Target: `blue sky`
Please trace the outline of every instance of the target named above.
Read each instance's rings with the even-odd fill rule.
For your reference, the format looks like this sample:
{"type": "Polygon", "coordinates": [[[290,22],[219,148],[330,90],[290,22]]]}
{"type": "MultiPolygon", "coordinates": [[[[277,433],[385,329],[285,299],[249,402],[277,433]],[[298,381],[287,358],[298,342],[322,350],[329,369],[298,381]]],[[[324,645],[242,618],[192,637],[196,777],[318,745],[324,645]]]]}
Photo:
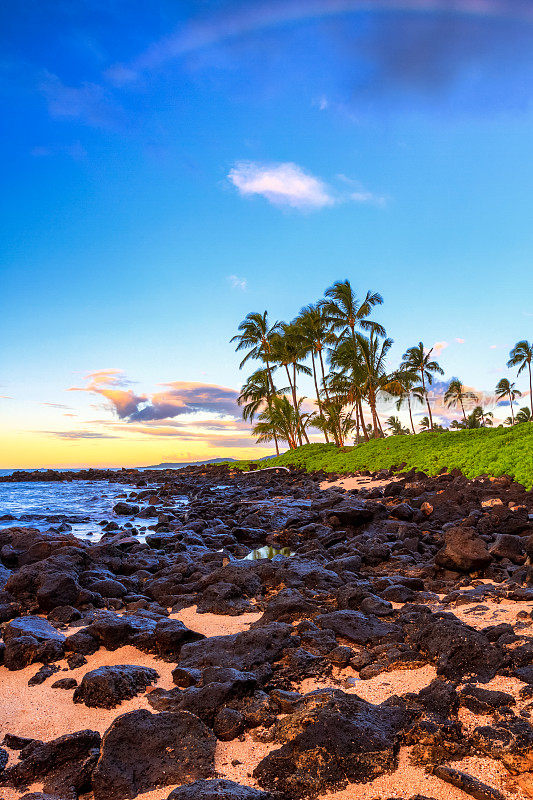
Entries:
{"type": "Polygon", "coordinates": [[[395,341],[392,363],[414,342],[445,343],[439,357],[448,377],[458,374],[465,383],[487,393],[504,374],[508,351],[517,339],[532,338],[532,138],[533,16],[529,0],[458,2],[450,14],[439,0],[363,3],[352,0],[289,0],[285,2],[49,2],[22,2],[3,8],[0,89],[6,114],[2,128],[3,219],[0,333],[3,342],[0,378],[3,466],[136,463],[252,453],[250,438],[217,388],[236,390],[244,379],[229,340],[247,311],[268,309],[274,319],[289,319],[335,280],[348,277],[360,291],[379,290],[386,300],[377,315],[395,341]],[[169,392],[183,404],[180,427],[135,426],[101,390],[131,392],[139,398],[169,392]]]}

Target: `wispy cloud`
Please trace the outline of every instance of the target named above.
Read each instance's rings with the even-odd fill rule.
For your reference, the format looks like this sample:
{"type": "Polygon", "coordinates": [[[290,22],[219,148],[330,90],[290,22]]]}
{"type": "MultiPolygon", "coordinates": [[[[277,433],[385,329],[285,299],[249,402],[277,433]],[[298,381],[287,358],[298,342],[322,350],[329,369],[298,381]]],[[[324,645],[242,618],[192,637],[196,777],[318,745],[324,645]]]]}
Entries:
{"type": "Polygon", "coordinates": [[[87,152],[80,142],[76,142],[66,145],[62,144],[48,145],[39,145],[34,147],[30,150],[30,154],[36,158],[45,158],[57,156],[67,156],[75,161],[81,161],[86,158],[87,152]]]}
{"type": "MultiPolygon", "coordinates": [[[[117,122],[120,112],[117,106],[113,101],[107,89],[102,85],[95,83],[85,82],[78,86],[69,86],[64,84],[58,76],[52,73],[46,72],[40,83],[39,88],[47,102],[49,112],[52,117],[77,120],[94,127],[111,127],[117,122]]],[[[45,155],[44,151],[36,151],[36,155],[45,155]]]]}
{"type": "Polygon", "coordinates": [[[15,399],[11,396],[3,395],[0,395],[0,399],[10,400],[15,399]]]}
{"type": "MultiPolygon", "coordinates": [[[[218,12],[199,16],[153,43],[144,52],[128,63],[115,65],[107,71],[108,78],[117,85],[123,85],[139,79],[144,73],[161,68],[168,63],[192,53],[246,36],[300,22],[332,18],[370,9],[367,0],[270,0],[267,2],[258,2],[238,5],[229,11],[223,8],[218,12]]],[[[374,0],[370,5],[374,11],[408,11],[412,16],[418,12],[422,20],[431,12],[448,14],[452,12],[455,18],[464,17],[467,21],[475,17],[531,21],[533,17],[530,0],[456,0],[452,3],[448,0],[374,0]]],[[[435,54],[425,49],[423,53],[427,73],[433,62],[442,59],[443,42],[435,54]]],[[[409,54],[411,58],[404,67],[406,72],[413,69],[412,59],[414,55],[409,54]]]]}
{"type": "Polygon", "coordinates": [[[40,432],[58,438],[72,441],[85,440],[113,439],[120,438],[111,434],[97,432],[85,431],[79,431],[76,430],[72,431],[52,431],[40,432]]]}
{"type": "Polygon", "coordinates": [[[261,195],[275,206],[294,208],[303,211],[317,210],[334,204],[335,200],[331,190],[323,181],[309,173],[295,163],[290,162],[266,164],[248,161],[249,162],[239,162],[229,171],[228,178],[243,196],[261,195]]]}
{"type": "Polygon", "coordinates": [[[234,289],[238,289],[242,291],[246,291],[248,286],[246,278],[242,278],[236,275],[230,275],[226,278],[230,284],[234,289]]]}
{"type": "Polygon", "coordinates": [[[340,181],[349,187],[349,192],[342,195],[341,200],[350,200],[356,203],[363,204],[374,205],[380,207],[386,206],[389,198],[387,196],[370,191],[359,181],[349,177],[342,173],[337,176],[340,181]]]}
{"type": "Polygon", "coordinates": [[[455,342],[459,344],[463,344],[465,343],[465,339],[458,337],[456,337],[455,340],[455,342]]]}
{"type": "Polygon", "coordinates": [[[445,341],[437,341],[433,346],[433,353],[437,356],[441,354],[443,350],[447,348],[449,345],[449,343],[445,341]]]}

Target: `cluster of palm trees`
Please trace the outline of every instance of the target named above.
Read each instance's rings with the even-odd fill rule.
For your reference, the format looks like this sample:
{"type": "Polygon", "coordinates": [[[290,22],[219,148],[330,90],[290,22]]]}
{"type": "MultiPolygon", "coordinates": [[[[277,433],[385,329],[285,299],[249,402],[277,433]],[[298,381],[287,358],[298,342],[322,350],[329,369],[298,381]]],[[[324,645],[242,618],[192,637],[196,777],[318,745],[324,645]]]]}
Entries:
{"type": "MultiPolygon", "coordinates": [[[[406,351],[398,368],[389,372],[386,359],[393,343],[380,323],[372,318],[374,309],[383,302],[381,295],[368,291],[362,299],[357,298],[349,280],[334,282],[319,302],[304,307],[291,323],[280,322],[270,323],[267,312],[251,312],[239,325],[238,332],[232,339],[238,351],[247,351],[241,363],[241,369],[253,359],[259,364],[242,387],[238,400],[244,419],[251,422],[258,442],[273,442],[278,454],[280,443],[286,443],[292,449],[309,442],[308,430],[312,427],[322,433],[327,441],[343,447],[350,438],[356,442],[386,435],[377,410],[380,401],[394,399],[398,410],[406,406],[411,428],[403,427],[399,417],[390,417],[385,424],[386,431],[393,435],[416,434],[412,406],[424,404],[428,413],[420,422],[421,430],[445,430],[433,420],[430,392],[435,376],[443,374],[443,370],[433,356],[433,349],[420,342],[406,351]],[[303,411],[304,398],[298,393],[298,378],[303,375],[312,377],[316,402],[314,411],[303,411]],[[371,423],[365,417],[365,406],[370,416],[371,423]]],[[[463,420],[453,423],[453,427],[479,427],[492,424],[492,414],[478,405],[467,415],[466,407],[479,400],[474,393],[466,389],[458,379],[452,379],[443,398],[447,406],[460,408],[463,420]]],[[[533,409],[522,409],[515,416],[513,406],[521,392],[506,377],[498,383],[497,398],[511,402],[511,425],[522,420],[526,412],[531,416],[533,409]]],[[[508,366],[519,366],[518,374],[528,367],[531,388],[531,364],[533,357],[533,346],[523,340],[511,350],[508,366]]]]}

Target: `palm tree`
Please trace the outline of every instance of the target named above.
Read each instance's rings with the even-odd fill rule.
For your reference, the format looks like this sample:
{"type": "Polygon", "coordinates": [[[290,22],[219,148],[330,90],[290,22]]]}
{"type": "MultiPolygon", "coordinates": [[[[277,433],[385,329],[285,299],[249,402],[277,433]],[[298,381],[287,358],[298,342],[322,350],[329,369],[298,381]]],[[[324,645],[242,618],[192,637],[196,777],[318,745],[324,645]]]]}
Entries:
{"type": "Polygon", "coordinates": [[[323,416],[317,414],[311,415],[310,422],[314,428],[319,430],[326,435],[328,432],[333,436],[336,446],[343,447],[346,439],[352,432],[356,426],[356,422],[353,419],[351,413],[344,411],[343,401],[332,400],[325,404],[325,409],[327,413],[323,416]]]}
{"type": "MultiPolygon", "coordinates": [[[[293,323],[297,330],[302,340],[303,349],[306,355],[310,353],[312,362],[312,371],[320,418],[324,418],[324,414],[320,390],[319,389],[315,357],[318,356],[321,368],[323,392],[328,400],[328,392],[326,383],[322,351],[325,344],[331,344],[334,338],[327,320],[324,307],[318,304],[305,306],[293,323]]],[[[328,426],[324,425],[322,429],[328,443],[328,426]]]]}
{"type": "Polygon", "coordinates": [[[325,294],[326,298],[323,302],[327,317],[333,329],[340,338],[349,335],[354,339],[356,327],[368,331],[375,331],[385,337],[385,331],[382,326],[368,318],[373,307],[383,303],[383,299],[379,293],[372,293],[368,290],[363,301],[359,302],[352,288],[349,280],[338,281],[326,290],[325,294]]]}
{"type": "Polygon", "coordinates": [[[521,408],[516,415],[516,423],[518,424],[522,423],[531,422],[533,419],[530,409],[526,406],[521,408]]]}
{"type": "Polygon", "coordinates": [[[356,414],[356,439],[359,444],[359,433],[360,427],[366,441],[369,440],[368,430],[365,424],[362,402],[365,398],[365,392],[363,388],[364,372],[361,362],[361,356],[356,341],[355,358],[352,341],[346,337],[337,342],[336,347],[329,349],[330,365],[338,369],[329,374],[329,384],[332,395],[331,399],[341,403],[341,407],[349,404],[353,406],[350,416],[356,414]]]}
{"type": "Polygon", "coordinates": [[[428,431],[432,429],[432,424],[428,416],[424,416],[420,421],[420,427],[422,431],[428,431]]]}
{"type": "Polygon", "coordinates": [[[360,364],[362,375],[361,387],[364,393],[371,411],[375,436],[377,436],[379,430],[384,436],[377,412],[377,403],[379,391],[388,392],[391,387],[391,378],[386,372],[386,357],[393,343],[393,339],[387,338],[381,343],[373,330],[368,338],[359,333],[356,336],[356,341],[360,356],[360,364]]]}
{"type": "Polygon", "coordinates": [[[399,412],[404,402],[407,401],[409,416],[411,425],[412,433],[416,434],[412,413],[411,396],[422,403],[423,397],[421,387],[417,386],[418,378],[415,373],[404,370],[397,370],[391,377],[389,392],[398,398],[396,402],[396,407],[399,412]]]}
{"type": "MultiPolygon", "coordinates": [[[[237,342],[236,351],[249,350],[241,362],[239,368],[242,369],[245,363],[252,357],[261,360],[266,366],[270,387],[267,398],[269,405],[275,392],[272,376],[271,358],[270,353],[272,336],[279,330],[279,321],[269,326],[267,310],[262,313],[258,312],[250,312],[238,327],[239,333],[232,337],[231,342],[237,342]]],[[[280,455],[276,435],[274,435],[276,454],[280,455]]]]}
{"type": "MultiPolygon", "coordinates": [[[[301,362],[307,356],[306,345],[299,333],[298,327],[294,324],[281,323],[279,331],[273,334],[271,338],[271,346],[270,353],[273,361],[279,363],[285,368],[292,396],[295,413],[299,416],[299,404],[297,400],[297,390],[296,375],[301,373],[311,375],[311,370],[301,362]],[[292,378],[289,368],[292,367],[292,378]]],[[[300,444],[302,444],[302,434],[308,444],[309,443],[304,425],[299,425],[298,434],[300,444]]]]}
{"type": "Polygon", "coordinates": [[[463,429],[467,427],[467,422],[465,421],[452,420],[450,424],[450,429],[463,429]]]}
{"type": "Polygon", "coordinates": [[[464,402],[469,400],[478,401],[478,397],[475,393],[465,389],[465,388],[458,378],[452,378],[444,395],[444,401],[447,408],[460,406],[462,411],[464,421],[466,424],[466,415],[464,406],[464,402]]]}
{"type": "Polygon", "coordinates": [[[518,376],[527,366],[529,374],[530,406],[533,415],[533,398],[532,375],[533,345],[526,340],[522,340],[515,344],[514,348],[509,353],[509,359],[507,363],[507,367],[519,366],[517,374],[518,376]]]}
{"type": "Polygon", "coordinates": [[[495,393],[497,400],[503,400],[504,398],[508,398],[511,410],[511,424],[514,424],[514,413],[513,404],[516,399],[520,397],[522,393],[516,388],[516,384],[511,382],[506,378],[501,378],[496,387],[495,393]]]}
{"type": "Polygon", "coordinates": [[[243,419],[247,421],[253,421],[255,415],[267,405],[270,397],[284,393],[288,391],[288,387],[284,387],[280,389],[274,388],[275,395],[271,395],[271,386],[268,374],[266,368],[260,368],[250,375],[245,384],[241,387],[241,391],[237,399],[238,406],[243,406],[242,411],[243,419]]]}
{"type": "Polygon", "coordinates": [[[390,416],[386,421],[387,428],[390,430],[391,435],[409,435],[410,433],[409,429],[402,426],[401,420],[396,416],[390,416]]]}
{"type": "Polygon", "coordinates": [[[479,416],[482,427],[493,426],[493,419],[494,415],[493,412],[485,411],[481,405],[479,408],[479,416]]]}
{"type": "Polygon", "coordinates": [[[433,422],[427,387],[433,383],[433,374],[445,374],[437,361],[430,359],[433,348],[426,352],[423,343],[419,341],[419,344],[410,348],[404,353],[402,362],[399,368],[412,372],[420,373],[421,379],[422,392],[426,400],[428,410],[429,424],[429,428],[433,430],[433,422]]]}
{"type": "Polygon", "coordinates": [[[286,396],[273,396],[271,402],[259,415],[259,422],[253,427],[253,432],[257,437],[258,443],[269,442],[276,438],[289,444],[290,449],[296,449],[298,445],[298,438],[301,426],[306,424],[302,421],[301,408],[304,399],[300,399],[295,410],[286,396]]]}
{"type": "Polygon", "coordinates": [[[465,427],[469,429],[475,429],[483,427],[492,426],[493,422],[492,420],[493,416],[492,412],[485,411],[481,405],[477,405],[468,416],[466,420],[465,427]]]}

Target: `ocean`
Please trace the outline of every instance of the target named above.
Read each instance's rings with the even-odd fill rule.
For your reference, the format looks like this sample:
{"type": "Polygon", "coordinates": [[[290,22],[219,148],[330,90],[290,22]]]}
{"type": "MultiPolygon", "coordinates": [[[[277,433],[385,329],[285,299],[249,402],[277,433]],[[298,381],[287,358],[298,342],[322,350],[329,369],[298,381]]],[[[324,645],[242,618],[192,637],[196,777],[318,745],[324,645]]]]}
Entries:
{"type": "MultiPolygon", "coordinates": [[[[114,520],[123,523],[126,519],[114,517],[113,507],[119,499],[135,488],[124,484],[105,481],[29,482],[0,483],[0,529],[17,525],[36,528],[43,530],[66,528],[80,538],[97,541],[101,534],[101,522],[105,520],[114,520]]],[[[139,520],[138,531],[154,521],[139,520]]],[[[13,470],[0,470],[1,475],[10,475],[13,470]]],[[[137,521],[130,520],[135,525],[137,521]]]]}

